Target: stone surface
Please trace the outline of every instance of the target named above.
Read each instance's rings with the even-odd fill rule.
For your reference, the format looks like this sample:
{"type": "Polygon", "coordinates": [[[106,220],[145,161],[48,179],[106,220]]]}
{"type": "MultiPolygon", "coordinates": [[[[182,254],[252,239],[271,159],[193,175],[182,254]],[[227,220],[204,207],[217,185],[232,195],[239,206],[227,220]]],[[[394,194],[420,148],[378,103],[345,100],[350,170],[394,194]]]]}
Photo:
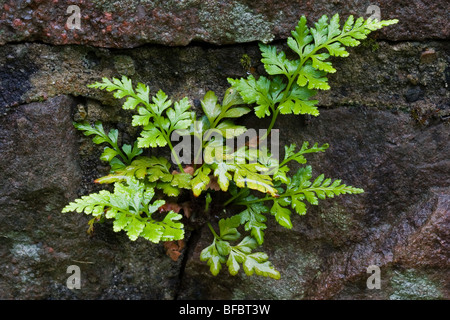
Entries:
{"type": "Polygon", "coordinates": [[[206,276],[209,268],[199,260],[200,251],[211,242],[212,238],[207,227],[200,231],[199,240],[189,256],[184,274],[180,298],[218,299],[400,299],[449,298],[450,274],[447,267],[449,262],[448,227],[450,209],[449,205],[450,129],[447,124],[437,123],[424,129],[414,125],[414,121],[406,114],[358,107],[321,110],[321,115],[306,125],[292,119],[280,119],[281,144],[294,141],[299,145],[303,140],[322,143],[327,142],[331,145],[327,152],[312,158],[311,164],[317,175],[323,172],[327,177],[342,178],[344,183],[363,188],[366,192],[361,195],[344,196],[323,201],[319,207],[309,207],[307,215],[293,218],[294,228],[290,230],[283,229],[272,220],[265,234],[264,247],[282,276],[280,280],[264,280],[242,274],[234,277],[222,272],[218,277],[206,276]],[[382,269],[383,290],[378,292],[366,289],[366,281],[369,276],[365,271],[369,265],[377,265],[382,269]],[[412,279],[418,283],[410,284],[411,288],[401,287],[400,283],[412,279]],[[430,287],[420,294],[416,292],[429,282],[430,287]]]}
{"type": "Polygon", "coordinates": [[[131,242],[122,234],[113,233],[111,225],[102,225],[95,229],[93,237],[86,234],[88,217],[80,214],[61,214],[62,207],[79,195],[82,173],[79,163],[78,135],[72,125],[72,114],[76,101],[71,97],[59,96],[42,103],[32,103],[19,106],[6,116],[0,117],[0,170],[3,182],[0,186],[0,289],[0,299],[169,299],[175,296],[180,265],[172,262],[166,256],[162,246],[149,246],[146,241],[131,242]],[[67,289],[66,282],[70,274],[65,272],[70,265],[78,265],[81,270],[81,290],[71,290],[67,289]]]}
{"type": "MultiPolygon", "coordinates": [[[[152,93],[162,89],[177,99],[187,96],[192,101],[201,99],[207,90],[213,90],[220,96],[228,85],[227,78],[245,77],[247,72],[263,74],[264,70],[260,62],[261,56],[258,48],[255,44],[222,47],[192,46],[182,48],[160,47],[146,47],[123,50],[110,50],[79,46],[67,46],[59,47],[40,44],[20,44],[0,46],[0,64],[5,71],[0,74],[0,113],[17,104],[39,101],[60,94],[67,94],[98,100],[107,105],[119,106],[109,93],[87,88],[87,85],[99,80],[103,77],[118,77],[127,73],[134,83],[142,82],[150,86],[152,93]],[[242,61],[246,54],[250,60],[250,69],[242,61]]],[[[443,117],[447,115],[450,96],[449,86],[450,82],[449,54],[450,46],[448,42],[407,42],[390,45],[385,42],[377,42],[368,40],[360,47],[350,50],[350,57],[343,59],[334,59],[333,64],[338,71],[334,74],[329,75],[331,90],[318,93],[317,97],[322,107],[332,107],[354,105],[379,106],[381,101],[383,108],[398,110],[408,110],[417,109],[417,117],[443,117]],[[432,62],[425,64],[420,63],[421,54],[432,47],[437,58],[432,62]]],[[[106,113],[110,119],[117,118],[117,109],[109,108],[106,113]]]]}
{"type": "MultiPolygon", "coordinates": [[[[57,45],[68,44],[80,44],[115,48],[134,47],[148,43],[178,46],[200,41],[216,44],[227,44],[257,41],[268,41],[287,37],[296,24],[301,15],[306,15],[311,21],[315,21],[324,14],[331,15],[338,12],[344,17],[351,15],[368,17],[378,10],[370,8],[373,3],[367,0],[361,1],[328,1],[324,0],[306,1],[297,0],[283,1],[266,0],[257,2],[245,0],[233,1],[216,0],[212,1],[188,0],[177,1],[155,0],[142,1],[134,0],[112,1],[99,0],[93,1],[31,0],[23,1],[1,0],[0,5],[0,44],[22,41],[38,41],[57,45]],[[79,28],[71,28],[77,20],[79,16],[79,28]],[[76,4],[78,12],[68,7],[76,4]]],[[[400,24],[379,33],[380,38],[398,41],[405,40],[446,39],[450,34],[448,23],[450,11],[448,1],[416,0],[411,1],[399,0],[394,1],[380,0],[376,4],[382,19],[400,19],[400,24]]]]}
{"type": "MultiPolygon", "coordinates": [[[[61,208],[76,197],[100,190],[92,181],[108,172],[108,168],[98,158],[103,149],[73,129],[72,120],[102,121],[106,128],[118,128],[122,142],[131,143],[138,132],[129,126],[131,113],[122,110],[110,93],[89,89],[85,86],[104,77],[127,75],[134,81],[149,84],[152,94],[161,88],[176,100],[187,95],[195,110],[200,109],[200,100],[209,89],[221,96],[228,85],[226,77],[238,78],[250,73],[263,74],[258,47],[253,41],[285,38],[301,14],[307,14],[311,22],[324,13],[364,15],[371,1],[259,1],[104,1],[80,2],[82,30],[65,30],[67,2],[59,1],[0,1],[0,44],[0,83],[0,174],[4,182],[0,186],[0,299],[443,299],[449,299],[449,228],[450,90],[448,1],[379,1],[382,18],[399,18],[402,23],[377,33],[360,47],[351,49],[349,59],[334,59],[333,64],[338,71],[330,76],[331,91],[318,93],[321,115],[317,118],[280,116],[278,125],[283,143],[328,142],[331,146],[328,152],[309,158],[315,173],[343,179],[345,183],[364,188],[365,194],[326,200],[318,207],[309,207],[307,216],[295,217],[293,230],[285,230],[270,219],[264,249],[283,276],[279,281],[240,274],[233,277],[222,271],[218,277],[210,276],[207,265],[198,260],[200,252],[212,239],[207,227],[188,232],[187,243],[176,263],[166,256],[164,247],[141,240],[132,243],[123,233],[114,233],[109,223],[97,225],[93,235],[86,234],[88,217],[81,214],[60,214],[61,208]],[[367,268],[372,263],[381,267],[382,290],[367,290],[367,268]],[[69,290],[66,284],[70,264],[81,267],[82,290],[69,290]],[[142,44],[189,45],[184,48],[142,44]],[[235,44],[220,47],[212,44],[235,44]]],[[[242,122],[250,127],[263,127],[269,123],[249,115],[242,122]]],[[[284,41],[275,41],[282,48],[284,41]]]]}

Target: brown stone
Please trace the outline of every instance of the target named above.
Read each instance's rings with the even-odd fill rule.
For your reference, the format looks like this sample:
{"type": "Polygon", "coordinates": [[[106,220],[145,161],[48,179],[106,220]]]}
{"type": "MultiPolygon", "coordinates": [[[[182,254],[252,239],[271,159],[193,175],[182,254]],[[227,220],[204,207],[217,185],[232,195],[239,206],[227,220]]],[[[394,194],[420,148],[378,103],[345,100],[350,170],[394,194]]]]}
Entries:
{"type": "MultiPolygon", "coordinates": [[[[21,41],[40,41],[57,45],[78,44],[116,48],[129,48],[149,43],[176,46],[183,46],[195,41],[217,44],[227,44],[257,41],[267,41],[288,37],[301,15],[306,15],[311,23],[325,14],[330,16],[338,12],[344,19],[349,15],[369,17],[368,2],[353,1],[329,1],[325,0],[305,1],[283,1],[265,0],[256,2],[247,0],[231,1],[218,0],[210,1],[189,0],[183,1],[156,0],[143,2],[137,0],[115,1],[84,1],[78,4],[80,19],[80,28],[67,28],[67,22],[73,20],[75,12],[67,11],[69,4],[65,1],[19,1],[5,0],[0,3],[4,9],[0,14],[0,44],[21,41]]],[[[402,40],[447,39],[450,33],[448,23],[450,11],[448,1],[408,1],[400,0],[392,1],[382,0],[377,2],[382,19],[399,19],[400,23],[377,33],[377,38],[397,41],[402,40]]]]}

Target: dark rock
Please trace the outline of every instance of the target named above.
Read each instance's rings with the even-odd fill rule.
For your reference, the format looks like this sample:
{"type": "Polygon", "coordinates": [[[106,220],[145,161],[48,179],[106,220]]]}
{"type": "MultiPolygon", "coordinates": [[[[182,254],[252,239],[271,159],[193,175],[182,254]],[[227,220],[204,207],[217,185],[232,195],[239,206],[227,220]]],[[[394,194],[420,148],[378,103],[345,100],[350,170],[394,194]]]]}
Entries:
{"type": "Polygon", "coordinates": [[[406,93],[405,96],[406,101],[412,103],[410,102],[414,102],[422,98],[423,97],[423,93],[420,87],[416,86],[415,87],[409,88],[406,93]]]}
{"type": "Polygon", "coordinates": [[[9,48],[2,48],[6,56],[5,63],[0,64],[0,114],[4,112],[6,107],[21,104],[25,102],[22,96],[31,89],[32,85],[29,78],[37,71],[36,65],[32,61],[28,60],[26,50],[16,49],[11,47],[9,48]]]}
{"type": "MultiPolygon", "coordinates": [[[[400,23],[375,34],[368,44],[351,50],[349,59],[333,59],[337,72],[330,75],[331,91],[318,93],[321,115],[317,118],[281,116],[278,123],[283,143],[307,141],[332,144],[328,152],[309,158],[316,174],[322,173],[367,190],[365,194],[325,200],[319,207],[309,207],[306,216],[293,218],[294,230],[285,230],[270,219],[264,246],[283,278],[279,281],[240,274],[232,278],[224,269],[217,278],[210,275],[207,265],[199,260],[200,251],[212,240],[208,228],[196,231],[176,263],[167,258],[163,247],[144,240],[132,242],[123,234],[113,232],[110,223],[98,224],[92,236],[86,234],[88,216],[80,214],[60,214],[61,208],[70,201],[99,188],[92,181],[110,170],[98,158],[103,148],[74,130],[71,119],[102,120],[107,128],[118,127],[124,142],[132,142],[138,130],[129,126],[131,114],[120,109],[120,104],[110,93],[87,88],[86,84],[127,73],[133,81],[149,84],[152,95],[161,88],[175,100],[188,96],[196,111],[206,90],[214,90],[219,97],[229,85],[226,80],[264,71],[256,43],[227,46],[197,44],[184,47],[142,46],[138,48],[112,50],[88,45],[122,48],[151,43],[178,45],[194,42],[231,43],[286,38],[301,14],[307,14],[310,22],[324,14],[364,15],[367,4],[359,1],[315,1],[299,6],[297,2],[205,1],[130,1],[84,1],[82,5],[82,30],[63,29],[67,18],[65,3],[49,1],[2,1],[0,42],[15,42],[0,47],[0,174],[4,181],[0,186],[0,299],[218,299],[225,298],[266,299],[400,299],[449,298],[448,254],[449,136],[448,118],[449,92],[449,42],[428,40],[449,38],[447,2],[379,1],[383,19],[400,18],[400,23]],[[367,267],[373,264],[381,266],[383,290],[367,290],[367,267]],[[68,265],[81,267],[81,290],[69,290],[66,285],[68,265]],[[422,42],[386,42],[373,39],[406,40],[428,39],[422,42]],[[432,47],[436,54],[425,54],[432,47]],[[70,43],[82,45],[51,46],[70,43]]],[[[248,115],[243,121],[250,127],[265,127],[270,120],[248,115]]]]}
{"type": "MultiPolygon", "coordinates": [[[[76,46],[53,47],[41,44],[21,44],[0,46],[0,65],[8,66],[7,55],[12,52],[21,52],[23,57],[11,65],[11,77],[5,79],[2,95],[7,99],[6,108],[13,106],[12,100],[27,101],[42,101],[44,97],[66,94],[91,98],[116,108],[104,108],[103,114],[108,115],[108,121],[118,121],[118,112],[119,102],[108,92],[90,89],[86,86],[105,77],[121,77],[118,70],[129,74],[134,83],[142,82],[150,86],[152,95],[161,89],[177,100],[187,95],[194,106],[194,99],[202,99],[207,90],[214,90],[219,96],[228,86],[227,77],[236,78],[246,76],[247,69],[242,65],[241,60],[246,54],[249,58],[251,67],[263,70],[260,53],[256,44],[219,47],[191,46],[183,48],[151,47],[143,47],[130,50],[110,50],[76,46]],[[22,74],[14,75],[13,70],[34,70],[27,79],[11,87],[7,83],[11,78],[10,84],[21,79],[22,74]]],[[[350,57],[343,59],[334,59],[333,64],[338,71],[328,76],[331,90],[318,92],[317,98],[322,107],[333,107],[353,105],[362,105],[400,110],[411,108],[411,102],[406,101],[405,95],[409,89],[413,88],[410,98],[436,105],[447,104],[450,99],[450,92],[447,88],[449,73],[448,63],[450,47],[448,42],[437,42],[423,43],[407,42],[391,45],[380,41],[378,50],[374,52],[368,47],[360,47],[350,50],[350,57]],[[423,69],[416,68],[420,63],[420,54],[428,47],[433,47],[439,54],[434,64],[425,64],[423,69]],[[417,84],[411,88],[411,77],[412,71],[417,84]]]]}
{"type": "Polygon", "coordinates": [[[423,63],[430,63],[434,62],[437,58],[436,51],[433,49],[427,49],[426,51],[422,52],[420,59],[420,62],[423,63]]]}
{"type": "Polygon", "coordinates": [[[0,118],[0,173],[3,181],[0,185],[0,236],[1,240],[0,253],[0,299],[65,299],[69,298],[108,299],[166,299],[174,297],[178,279],[179,265],[167,258],[161,246],[155,246],[146,241],[130,242],[126,236],[114,233],[110,224],[99,225],[91,237],[86,233],[88,217],[77,213],[61,214],[62,207],[79,196],[82,172],[79,166],[78,134],[72,125],[71,115],[77,101],[66,96],[59,96],[42,103],[33,103],[17,107],[6,116],[0,118]],[[78,265],[81,270],[81,289],[69,290],[65,284],[70,274],[66,272],[69,265],[78,265]]]}
{"type": "Polygon", "coordinates": [[[318,207],[310,206],[306,215],[293,217],[294,229],[288,230],[274,224],[273,217],[267,218],[272,222],[267,230],[263,247],[281,274],[280,281],[245,276],[242,272],[234,277],[227,274],[226,268],[216,277],[208,275],[208,266],[199,260],[200,251],[212,240],[208,227],[201,231],[200,239],[188,258],[182,284],[180,298],[189,299],[294,299],[385,299],[408,298],[408,291],[417,299],[431,297],[450,297],[448,286],[450,275],[448,271],[448,220],[450,192],[447,187],[450,182],[450,130],[444,123],[424,129],[416,128],[408,114],[394,115],[390,112],[353,108],[341,108],[333,110],[322,110],[320,116],[305,127],[292,118],[281,118],[279,125],[282,143],[309,141],[323,143],[328,142],[331,146],[326,153],[312,157],[310,162],[316,175],[324,172],[327,177],[342,178],[344,183],[366,189],[363,195],[351,195],[322,201],[318,207]],[[366,285],[367,269],[371,265],[378,265],[382,270],[383,291],[369,290],[366,285]],[[400,291],[399,283],[410,283],[410,290],[400,291]],[[429,289],[421,295],[413,292],[424,286],[429,289]]]}
{"type": "MultiPolygon", "coordinates": [[[[4,0],[0,2],[2,9],[0,17],[0,44],[21,41],[40,41],[57,45],[70,44],[82,44],[102,47],[127,48],[152,43],[175,46],[186,45],[194,41],[201,41],[217,44],[226,44],[259,41],[268,41],[287,37],[296,24],[301,15],[305,15],[314,22],[324,14],[331,15],[339,12],[344,19],[350,14],[368,17],[373,11],[368,10],[369,3],[358,1],[331,1],[319,0],[306,2],[299,5],[299,1],[282,1],[266,0],[257,2],[245,0],[231,1],[216,0],[212,1],[200,1],[196,0],[180,1],[153,0],[144,2],[135,0],[117,1],[86,1],[77,4],[71,11],[66,1],[20,1],[4,0]]],[[[390,1],[382,0],[377,3],[382,19],[399,19],[401,23],[378,33],[379,38],[397,40],[448,39],[450,30],[448,24],[450,10],[447,1],[406,1],[402,0],[390,1]]]]}

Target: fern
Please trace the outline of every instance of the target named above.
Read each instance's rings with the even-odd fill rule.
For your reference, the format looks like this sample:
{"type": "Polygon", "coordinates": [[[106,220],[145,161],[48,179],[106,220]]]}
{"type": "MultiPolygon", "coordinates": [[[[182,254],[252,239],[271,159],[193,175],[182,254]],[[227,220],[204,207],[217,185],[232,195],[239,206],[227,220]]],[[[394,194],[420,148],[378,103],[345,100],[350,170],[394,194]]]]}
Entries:
{"type": "MultiPolygon", "coordinates": [[[[331,57],[348,57],[347,47],[355,47],[371,32],[398,22],[394,20],[380,21],[349,17],[341,28],[339,15],[335,14],[329,21],[325,15],[311,27],[307,26],[306,18],[302,16],[286,43],[296,57],[290,60],[287,54],[272,45],[260,44],[261,60],[268,75],[228,80],[231,85],[225,92],[221,103],[214,92],[208,91],[203,97],[199,114],[192,112],[188,97],[174,102],[161,90],[151,97],[148,85],[137,83],[136,87],[128,77],[105,79],[88,87],[113,92],[114,98],[123,99],[122,109],[134,111],[131,124],[142,129],[134,144],[119,144],[119,133],[115,128],[106,133],[101,123],[73,123],[84,135],[92,137],[95,144],[106,144],[99,159],[109,163],[111,169],[109,174],[94,181],[101,184],[114,184],[114,193],[105,190],[78,198],[66,206],[62,212],[83,212],[94,217],[89,222],[89,231],[93,230],[94,224],[112,218],[114,231],[124,231],[132,241],[142,237],[152,242],[180,240],[184,238],[184,225],[178,212],[182,205],[174,203],[186,193],[190,194],[192,208],[205,207],[195,214],[206,214],[202,221],[209,221],[218,205],[214,192],[226,192],[231,195],[223,204],[223,208],[234,206],[239,213],[218,220],[218,234],[210,222],[206,223],[214,237],[212,243],[202,250],[200,257],[209,266],[211,274],[218,275],[224,264],[231,275],[235,275],[242,269],[249,276],[254,274],[279,279],[280,275],[264,252],[254,250],[264,244],[268,218],[272,218],[284,228],[293,229],[292,214],[305,215],[309,205],[318,205],[320,200],[346,194],[360,194],[363,189],[346,185],[339,179],[326,178],[322,173],[313,179],[312,167],[307,164],[307,154],[325,152],[330,145],[304,142],[300,148],[293,144],[284,147],[284,158],[280,161],[263,148],[257,148],[269,135],[279,114],[302,114],[319,116],[318,100],[313,99],[318,90],[329,90],[328,74],[337,72],[331,61],[331,57]],[[249,113],[253,110],[258,118],[273,117],[264,136],[246,145],[233,148],[226,146],[227,139],[239,137],[247,132],[247,127],[234,122],[249,113]],[[196,139],[201,146],[195,150],[194,163],[183,166],[171,142],[173,132],[196,139]],[[163,157],[142,155],[145,148],[169,147],[178,170],[173,170],[170,162],[163,157]],[[292,162],[301,167],[295,173],[290,172],[292,162]],[[165,213],[162,219],[156,219],[156,212],[165,213]],[[154,199],[173,199],[168,202],[154,199]]],[[[190,215],[185,212],[187,223],[191,224],[190,215]]]]}
{"type": "Polygon", "coordinates": [[[200,260],[205,261],[210,266],[210,270],[213,275],[217,275],[222,268],[222,264],[225,262],[231,275],[236,275],[240,268],[241,263],[245,273],[250,277],[254,272],[255,274],[276,279],[280,279],[280,273],[276,270],[268,259],[267,253],[261,252],[252,252],[258,245],[257,241],[253,238],[249,236],[246,237],[235,246],[230,245],[230,241],[235,241],[240,238],[240,234],[236,228],[240,225],[239,216],[233,216],[235,217],[219,220],[219,234],[216,233],[210,223],[208,225],[215,238],[211,245],[202,250],[200,256],[200,260]]]}
{"type": "Polygon", "coordinates": [[[137,141],[138,148],[157,147],[162,147],[169,145],[173,155],[177,160],[178,166],[181,172],[183,169],[177,155],[174,151],[170,138],[173,131],[186,129],[190,127],[193,121],[193,114],[189,111],[190,107],[187,97],[174,103],[172,108],[172,102],[162,90],[159,90],[156,95],[151,98],[152,103],[150,103],[149,92],[149,87],[139,82],[135,90],[133,89],[132,82],[127,77],[123,76],[121,81],[114,77],[112,81],[103,77],[102,82],[96,82],[88,87],[103,89],[114,93],[114,97],[119,98],[128,97],[121,108],[128,110],[137,108],[138,114],[133,116],[132,126],[143,126],[141,134],[137,141]]]}
{"type": "Polygon", "coordinates": [[[322,16],[312,29],[308,27],[306,18],[302,16],[295,29],[291,32],[292,36],[288,38],[287,43],[290,49],[298,55],[298,60],[289,60],[284,52],[278,52],[275,46],[259,44],[265,71],[274,78],[271,79],[261,75],[257,80],[252,74],[246,79],[228,79],[229,83],[241,94],[243,100],[248,104],[255,104],[255,114],[260,118],[272,115],[273,120],[269,128],[271,130],[278,114],[307,114],[315,116],[320,115],[317,106],[318,100],[311,100],[318,90],[330,90],[327,74],[337,72],[329,60],[330,56],[346,57],[350,54],[345,50],[346,45],[352,47],[359,45],[361,40],[366,38],[369,33],[395,23],[399,20],[391,20],[379,21],[372,19],[365,20],[361,17],[356,20],[350,15],[341,29],[339,15],[335,14],[328,23],[328,16],[322,16]]]}
{"type": "Polygon", "coordinates": [[[128,166],[115,169],[113,173],[95,180],[96,183],[104,184],[105,183],[112,183],[125,180],[129,178],[135,178],[146,181],[147,185],[161,190],[168,196],[174,197],[179,195],[181,189],[190,189],[191,187],[190,183],[192,176],[187,173],[171,173],[170,171],[171,165],[167,159],[160,157],[151,156],[153,157],[139,157],[128,166]]]}
{"type": "Polygon", "coordinates": [[[140,236],[153,242],[177,240],[183,239],[184,235],[183,223],[177,222],[182,216],[172,211],[168,212],[162,221],[155,220],[152,216],[159,208],[165,204],[165,200],[157,200],[151,203],[155,193],[153,188],[149,188],[134,179],[128,179],[126,184],[115,182],[113,194],[105,190],[82,197],[64,207],[62,213],[74,211],[81,213],[91,214],[95,217],[103,216],[109,219],[113,219],[113,230],[117,232],[124,230],[130,239],[134,241],[140,236]]]}
{"type": "Polygon", "coordinates": [[[143,151],[135,142],[133,146],[126,144],[124,144],[121,149],[118,145],[118,130],[114,129],[110,130],[108,134],[105,133],[102,123],[98,121],[92,126],[86,121],[79,123],[74,122],[74,127],[83,132],[85,136],[89,136],[94,135],[93,142],[97,144],[108,143],[112,148],[108,147],[104,147],[104,151],[100,157],[101,160],[109,162],[113,168],[118,168],[125,167],[126,164],[130,164],[132,160],[143,152],[143,151]]]}

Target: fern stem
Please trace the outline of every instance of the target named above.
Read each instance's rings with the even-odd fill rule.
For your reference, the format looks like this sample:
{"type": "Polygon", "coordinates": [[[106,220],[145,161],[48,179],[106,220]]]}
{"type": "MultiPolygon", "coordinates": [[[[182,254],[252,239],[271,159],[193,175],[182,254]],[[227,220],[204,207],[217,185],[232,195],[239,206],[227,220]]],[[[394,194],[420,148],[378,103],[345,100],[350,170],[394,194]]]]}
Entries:
{"type": "Polygon", "coordinates": [[[247,205],[259,202],[269,201],[273,201],[281,198],[288,197],[292,197],[298,194],[311,191],[315,192],[315,190],[323,190],[327,189],[332,190],[331,188],[305,188],[307,189],[302,189],[295,192],[287,192],[278,196],[278,197],[265,196],[265,197],[249,201],[236,203],[236,205],[247,205]]]}
{"type": "Polygon", "coordinates": [[[110,140],[111,147],[112,145],[114,149],[118,154],[124,161],[128,166],[131,162],[130,159],[126,156],[118,146],[119,145],[115,144],[110,140]]]}
{"type": "Polygon", "coordinates": [[[215,239],[219,239],[220,238],[215,231],[212,226],[210,222],[207,223],[207,224],[215,239]]]}
{"type": "Polygon", "coordinates": [[[355,30],[350,30],[335,37],[328,40],[322,44],[316,47],[308,54],[304,57],[302,58],[297,68],[292,77],[290,77],[288,84],[283,94],[283,98],[281,103],[284,102],[288,95],[294,82],[297,78],[305,62],[312,57],[315,53],[321,49],[343,37],[347,36],[349,34],[355,30]]]}
{"type": "Polygon", "coordinates": [[[173,156],[178,167],[180,171],[180,173],[184,173],[184,169],[178,156],[174,150],[173,146],[170,140],[168,135],[166,134],[162,128],[161,128],[162,129],[161,131],[164,137],[167,142],[173,156]]]}
{"type": "Polygon", "coordinates": [[[247,190],[245,189],[241,189],[238,193],[230,198],[223,204],[224,206],[224,207],[231,203],[233,201],[240,196],[247,190]]]}
{"type": "Polygon", "coordinates": [[[275,109],[275,111],[273,113],[272,119],[270,124],[266,132],[262,138],[260,138],[260,141],[262,141],[266,139],[269,135],[272,129],[275,124],[277,117],[279,113],[279,109],[275,109]]]}

